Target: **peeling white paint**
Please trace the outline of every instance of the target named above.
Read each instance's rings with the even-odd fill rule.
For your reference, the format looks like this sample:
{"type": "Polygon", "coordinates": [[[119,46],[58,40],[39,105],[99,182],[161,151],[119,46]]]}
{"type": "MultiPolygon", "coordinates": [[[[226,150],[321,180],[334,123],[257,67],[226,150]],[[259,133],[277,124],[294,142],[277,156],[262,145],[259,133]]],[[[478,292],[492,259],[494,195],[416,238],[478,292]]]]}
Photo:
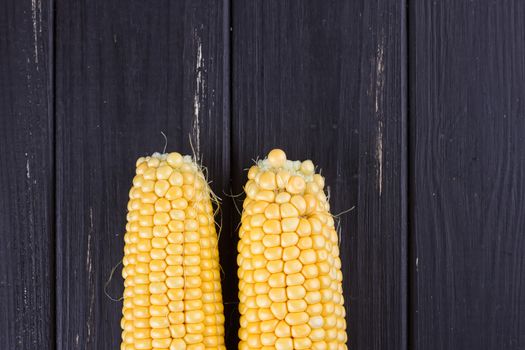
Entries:
{"type": "Polygon", "coordinates": [[[38,37],[42,30],[41,21],[42,20],[41,15],[42,11],[41,10],[41,0],[31,0],[31,10],[33,30],[34,61],[36,64],[36,68],[38,71],[38,64],[39,60],[38,53],[38,37]]]}
{"type": "Polygon", "coordinates": [[[384,137],[383,133],[384,125],[382,108],[384,88],[384,35],[381,35],[378,44],[375,61],[376,65],[375,80],[376,78],[375,95],[375,112],[378,119],[376,138],[375,146],[377,166],[377,184],[379,195],[382,196],[383,178],[383,142],[384,137]]]}
{"type": "Polygon", "coordinates": [[[91,206],[89,209],[89,225],[87,246],[86,265],[87,270],[88,274],[89,284],[89,292],[88,290],[89,298],[89,308],[88,317],[86,321],[87,335],[86,342],[89,343],[92,333],[93,316],[94,302],[94,292],[92,283],[93,265],[93,260],[91,254],[92,249],[92,245],[93,221],[93,209],[91,206]]]}
{"type": "Polygon", "coordinates": [[[25,153],[26,161],[26,178],[29,179],[31,178],[30,165],[28,155],[28,153],[25,153]]]}
{"type": "Polygon", "coordinates": [[[202,43],[200,38],[195,31],[195,37],[197,44],[196,67],[195,66],[196,76],[196,84],[194,96],[194,116],[192,128],[192,133],[195,140],[195,158],[197,162],[200,157],[200,124],[201,96],[204,90],[204,83],[203,79],[202,74],[204,63],[202,53],[202,43]]]}

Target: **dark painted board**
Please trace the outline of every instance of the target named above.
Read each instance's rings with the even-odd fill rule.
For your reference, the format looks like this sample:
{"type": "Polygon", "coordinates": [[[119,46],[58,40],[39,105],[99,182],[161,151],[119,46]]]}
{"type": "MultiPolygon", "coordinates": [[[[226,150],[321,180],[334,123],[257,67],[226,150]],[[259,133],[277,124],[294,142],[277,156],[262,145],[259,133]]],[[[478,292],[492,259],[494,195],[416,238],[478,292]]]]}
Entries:
{"type": "Polygon", "coordinates": [[[413,335],[411,348],[419,350],[448,349],[525,349],[525,54],[525,7],[522,1],[413,1],[410,13],[409,63],[410,67],[410,147],[411,239],[412,253],[410,261],[413,289],[411,294],[413,335]]]}
{"type": "Polygon", "coordinates": [[[0,349],[51,349],[54,342],[53,307],[54,302],[53,263],[53,134],[52,109],[51,70],[52,50],[50,43],[51,18],[49,14],[50,1],[23,1],[9,0],[1,2],[0,9],[0,221],[2,243],[0,247],[0,330],[0,349]]]}
{"type": "MultiPolygon", "coordinates": [[[[326,177],[333,214],[356,207],[341,217],[342,234],[341,249],[350,348],[356,349],[406,349],[405,297],[406,235],[404,223],[405,190],[402,177],[406,166],[402,155],[404,151],[403,77],[405,60],[402,56],[404,9],[400,1],[385,0],[376,2],[316,1],[296,1],[234,2],[232,9],[232,98],[232,170],[233,192],[240,193],[246,180],[246,170],[257,157],[263,157],[273,147],[282,147],[291,159],[312,159],[326,177]]],[[[232,232],[232,240],[236,240],[236,233],[232,232]]]]}
{"type": "MultiPolygon", "coordinates": [[[[118,349],[120,342],[120,323],[122,303],[113,301],[105,294],[104,287],[112,269],[122,258],[127,199],[137,157],[164,150],[162,131],[168,136],[168,150],[191,152],[187,135],[194,134],[193,143],[208,169],[213,189],[219,193],[227,184],[229,169],[229,131],[228,96],[224,89],[228,66],[224,56],[223,7],[222,2],[190,1],[119,2],[115,1],[58,1],[56,5],[56,26],[57,212],[57,349],[118,349]]],[[[107,288],[107,293],[116,299],[122,295],[123,284],[120,265],[107,288]]]]}

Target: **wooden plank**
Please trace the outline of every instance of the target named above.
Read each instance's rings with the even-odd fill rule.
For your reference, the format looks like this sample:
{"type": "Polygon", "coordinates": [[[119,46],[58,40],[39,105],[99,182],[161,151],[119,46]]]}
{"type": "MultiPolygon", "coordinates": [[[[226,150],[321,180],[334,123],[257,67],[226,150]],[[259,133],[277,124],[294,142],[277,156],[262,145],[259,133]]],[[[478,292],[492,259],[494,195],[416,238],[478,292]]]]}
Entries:
{"type": "Polygon", "coordinates": [[[54,295],[53,272],[54,261],[53,236],[53,155],[52,84],[52,53],[50,1],[12,1],[3,1],[0,10],[0,111],[0,153],[0,226],[2,230],[2,241],[0,251],[0,349],[52,349],[54,342],[54,322],[53,315],[54,295]]]}
{"type": "Polygon", "coordinates": [[[105,293],[119,299],[123,290],[120,266],[106,289],[105,284],[113,267],[122,259],[126,204],[137,157],[164,150],[162,131],[168,136],[168,149],[191,153],[188,136],[192,132],[195,149],[202,155],[214,190],[219,193],[227,184],[229,165],[229,134],[228,95],[223,90],[228,83],[224,79],[226,63],[223,57],[226,53],[224,45],[223,3],[203,1],[166,1],[143,2],[89,1],[57,1],[57,52],[56,56],[57,132],[57,349],[118,349],[120,341],[121,302],[112,301],[105,293]]]}
{"type": "Polygon", "coordinates": [[[402,178],[405,168],[404,153],[403,77],[405,60],[401,53],[404,30],[404,8],[399,1],[382,0],[375,2],[354,2],[340,1],[318,2],[267,1],[263,2],[234,2],[232,16],[233,29],[232,178],[234,192],[240,193],[246,180],[246,169],[256,157],[263,157],[273,147],[282,147],[292,159],[312,159],[322,170],[330,189],[330,200],[334,214],[356,207],[341,217],[342,234],[341,249],[350,348],[358,349],[406,349],[405,292],[406,239],[404,211],[406,190],[402,178]]]}
{"type": "Polygon", "coordinates": [[[523,214],[525,210],[525,117],[525,5],[519,1],[492,2],[487,0],[474,2],[456,1],[414,1],[410,15],[410,80],[411,217],[412,256],[410,261],[414,286],[412,297],[413,348],[422,350],[443,349],[523,349],[525,345],[525,223],[523,214]]]}

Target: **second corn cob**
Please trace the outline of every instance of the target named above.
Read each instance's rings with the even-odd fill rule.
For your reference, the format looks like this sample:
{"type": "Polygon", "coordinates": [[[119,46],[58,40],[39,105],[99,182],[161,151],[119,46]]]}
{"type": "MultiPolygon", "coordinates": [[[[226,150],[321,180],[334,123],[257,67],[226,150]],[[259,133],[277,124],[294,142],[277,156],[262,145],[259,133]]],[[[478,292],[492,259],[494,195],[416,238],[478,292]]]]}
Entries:
{"type": "Polygon", "coordinates": [[[245,186],[246,198],[243,205],[238,247],[239,307],[240,314],[239,349],[275,349],[280,350],[303,349],[325,350],[346,349],[346,336],[345,310],[343,304],[341,262],[339,257],[338,236],[334,227],[334,222],[324,190],[324,178],[315,172],[312,161],[288,161],[283,150],[272,150],[266,159],[260,161],[248,171],[248,181],[245,186]]]}

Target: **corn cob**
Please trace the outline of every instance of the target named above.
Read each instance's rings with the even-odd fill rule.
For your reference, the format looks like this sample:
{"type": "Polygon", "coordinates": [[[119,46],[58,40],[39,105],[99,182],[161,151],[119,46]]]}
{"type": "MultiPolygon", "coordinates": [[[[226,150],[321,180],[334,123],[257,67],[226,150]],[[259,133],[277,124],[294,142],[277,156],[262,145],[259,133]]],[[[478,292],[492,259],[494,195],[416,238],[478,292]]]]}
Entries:
{"type": "Polygon", "coordinates": [[[121,349],[183,350],[224,349],[224,319],[219,269],[218,240],[214,224],[214,218],[209,186],[199,166],[188,156],[182,156],[178,153],[163,154],[155,153],[151,157],[139,158],[136,164],[136,174],[129,197],[123,264],[124,290],[121,349]]]}
{"type": "Polygon", "coordinates": [[[240,314],[239,349],[275,349],[280,350],[303,349],[346,349],[346,334],[345,311],[343,304],[341,262],[339,255],[338,238],[324,190],[324,178],[315,172],[312,161],[287,161],[284,151],[276,149],[271,151],[266,159],[257,162],[248,172],[248,181],[245,186],[246,198],[243,204],[242,223],[239,232],[240,239],[238,245],[239,308],[240,314]]]}

